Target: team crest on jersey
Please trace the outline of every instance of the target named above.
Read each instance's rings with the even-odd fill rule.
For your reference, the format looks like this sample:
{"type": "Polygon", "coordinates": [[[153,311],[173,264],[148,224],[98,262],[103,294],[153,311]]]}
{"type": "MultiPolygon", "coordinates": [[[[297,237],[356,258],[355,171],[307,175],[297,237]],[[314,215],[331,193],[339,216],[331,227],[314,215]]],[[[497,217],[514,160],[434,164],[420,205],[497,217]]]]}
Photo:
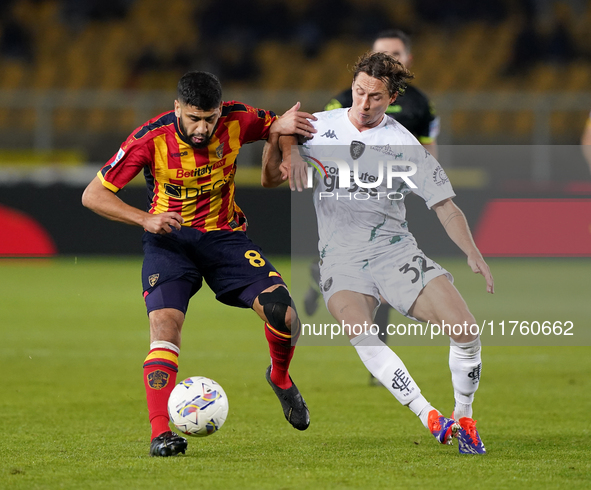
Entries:
{"type": "Polygon", "coordinates": [[[159,390],[163,389],[168,384],[169,378],[169,374],[161,370],[157,370],[147,375],[148,384],[152,389],[159,390]]]}
{"type": "Polygon", "coordinates": [[[148,281],[151,287],[152,287],[155,285],[159,278],[159,274],[153,274],[148,277],[148,281]]]}
{"type": "Polygon", "coordinates": [[[350,154],[354,161],[355,160],[359,159],[361,157],[365,150],[365,145],[363,142],[357,141],[352,141],[350,147],[350,154]]]}
{"type": "Polygon", "coordinates": [[[215,152],[218,159],[221,159],[223,156],[224,147],[224,143],[223,142],[216,148],[215,152]]]}

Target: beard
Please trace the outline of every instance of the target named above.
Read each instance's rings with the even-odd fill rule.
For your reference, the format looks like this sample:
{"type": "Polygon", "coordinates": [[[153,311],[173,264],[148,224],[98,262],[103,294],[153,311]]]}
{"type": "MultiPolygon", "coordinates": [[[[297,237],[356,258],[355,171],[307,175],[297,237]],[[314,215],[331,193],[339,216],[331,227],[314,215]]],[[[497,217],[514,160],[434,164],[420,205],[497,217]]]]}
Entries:
{"type": "Polygon", "coordinates": [[[192,147],[196,149],[200,149],[204,148],[208,146],[211,140],[213,133],[205,135],[203,142],[197,143],[193,142],[192,138],[199,135],[194,133],[189,135],[186,130],[181,118],[178,118],[178,122],[180,130],[186,137],[189,143],[192,147]]]}

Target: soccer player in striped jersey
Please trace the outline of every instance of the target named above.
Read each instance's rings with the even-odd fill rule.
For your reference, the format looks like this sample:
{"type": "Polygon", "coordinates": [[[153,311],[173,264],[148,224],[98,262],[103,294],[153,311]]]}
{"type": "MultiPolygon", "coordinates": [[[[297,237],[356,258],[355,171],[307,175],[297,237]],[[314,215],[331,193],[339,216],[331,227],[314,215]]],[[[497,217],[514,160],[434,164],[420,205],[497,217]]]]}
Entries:
{"type": "Polygon", "coordinates": [[[309,426],[309,412],[305,402],[289,375],[288,370],[301,325],[289,293],[280,275],[258,247],[245,234],[247,223],[246,217],[235,201],[236,158],[242,144],[268,139],[271,145],[278,145],[279,135],[301,135],[309,138],[315,130],[307,119],[314,119],[313,115],[298,111],[299,103],[279,118],[272,112],[254,108],[239,102],[223,102],[221,84],[215,76],[206,72],[189,72],[180,79],[174,110],[157,116],[135,130],[84,191],[82,204],[108,219],[144,227],[143,243],[144,257],[142,272],[143,292],[150,325],[150,350],[144,362],[144,381],[152,431],[150,453],[154,456],[169,456],[186,452],[187,441],[170,430],[167,408],[168,397],[176,383],[182,329],[190,298],[200,289],[204,278],[221,303],[244,308],[252,308],[264,322],[272,361],[266,373],[266,378],[280,401],[286,419],[297,429],[304,430],[309,426]],[[144,173],[149,195],[148,210],[144,211],[124,203],[116,194],[140,172],[144,173]]]}

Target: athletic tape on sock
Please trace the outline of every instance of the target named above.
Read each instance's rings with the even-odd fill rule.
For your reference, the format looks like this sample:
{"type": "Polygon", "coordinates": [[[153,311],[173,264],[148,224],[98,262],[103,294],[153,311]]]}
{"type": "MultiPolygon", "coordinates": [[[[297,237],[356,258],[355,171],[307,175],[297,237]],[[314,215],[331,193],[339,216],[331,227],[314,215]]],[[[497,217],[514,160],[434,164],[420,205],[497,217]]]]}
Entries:
{"type": "Polygon", "coordinates": [[[150,350],[159,349],[166,349],[170,350],[174,352],[178,355],[180,354],[180,348],[174,344],[170,342],[164,341],[155,341],[150,343],[150,350]]]}

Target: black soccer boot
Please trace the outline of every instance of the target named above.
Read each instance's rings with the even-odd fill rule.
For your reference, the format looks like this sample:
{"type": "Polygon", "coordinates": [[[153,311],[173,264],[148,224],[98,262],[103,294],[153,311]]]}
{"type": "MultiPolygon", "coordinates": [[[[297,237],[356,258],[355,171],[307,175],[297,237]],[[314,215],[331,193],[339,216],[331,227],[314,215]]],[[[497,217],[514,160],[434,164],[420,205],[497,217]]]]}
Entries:
{"type": "Polygon", "coordinates": [[[266,379],[280,401],[286,420],[295,428],[302,431],[307,429],[310,423],[309,411],[305,401],[292,379],[292,386],[287,389],[281,389],[272,382],[270,377],[271,371],[271,366],[269,366],[266,372],[266,379]]]}
{"type": "Polygon", "coordinates": [[[187,447],[187,440],[184,438],[171,431],[167,431],[153,439],[150,446],[150,455],[164,457],[173,456],[182,453],[184,454],[187,447]]]}

